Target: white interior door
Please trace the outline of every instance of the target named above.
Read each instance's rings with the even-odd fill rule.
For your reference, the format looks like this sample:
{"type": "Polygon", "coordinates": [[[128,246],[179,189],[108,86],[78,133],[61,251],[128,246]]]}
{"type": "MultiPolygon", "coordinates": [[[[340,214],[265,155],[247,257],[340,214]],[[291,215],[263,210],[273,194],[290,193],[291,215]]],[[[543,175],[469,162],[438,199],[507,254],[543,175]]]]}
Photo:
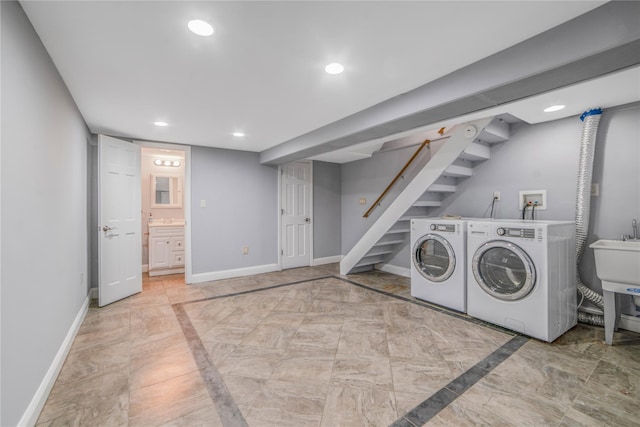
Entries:
{"type": "Polygon", "coordinates": [[[105,305],[142,291],[141,242],[141,175],[140,146],[131,143],[99,134],[98,142],[99,150],[98,216],[99,232],[99,306],[105,305]]]}
{"type": "Polygon", "coordinates": [[[282,264],[282,268],[292,268],[310,265],[310,258],[311,200],[311,162],[295,162],[282,166],[281,193],[281,199],[282,264]]]}

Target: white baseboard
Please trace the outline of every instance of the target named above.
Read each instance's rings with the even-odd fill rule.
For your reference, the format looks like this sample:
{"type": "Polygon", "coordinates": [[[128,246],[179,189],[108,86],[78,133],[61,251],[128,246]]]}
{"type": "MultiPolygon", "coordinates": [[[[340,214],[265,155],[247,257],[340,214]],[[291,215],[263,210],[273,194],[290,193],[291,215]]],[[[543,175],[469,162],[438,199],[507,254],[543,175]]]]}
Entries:
{"type": "Polygon", "coordinates": [[[401,267],[388,264],[376,264],[374,268],[388,273],[410,278],[411,276],[411,270],[408,268],[401,267]]]}
{"type": "Polygon", "coordinates": [[[95,287],[90,289],[90,295],[89,295],[91,299],[98,299],[99,295],[99,292],[97,287],[95,287]]]}
{"type": "Polygon", "coordinates": [[[343,257],[342,255],[338,255],[336,256],[326,257],[313,259],[311,263],[312,266],[316,266],[341,262],[343,257]]]}
{"type": "Polygon", "coordinates": [[[199,283],[224,279],[232,278],[277,271],[281,270],[279,264],[269,264],[267,265],[262,265],[243,268],[203,273],[193,274],[191,283],[199,283]]]}
{"type": "Polygon", "coordinates": [[[640,333],[640,318],[631,315],[621,314],[619,324],[619,328],[638,333],[640,333]]]}
{"type": "Polygon", "coordinates": [[[148,264],[143,264],[142,266],[142,270],[143,274],[144,272],[148,272],[149,271],[148,264]]]}
{"type": "Polygon", "coordinates": [[[59,349],[41,383],[19,422],[18,426],[34,426],[45,404],[47,399],[68,354],[78,331],[87,313],[91,297],[87,296],[75,318],[68,332],[59,349]]]}

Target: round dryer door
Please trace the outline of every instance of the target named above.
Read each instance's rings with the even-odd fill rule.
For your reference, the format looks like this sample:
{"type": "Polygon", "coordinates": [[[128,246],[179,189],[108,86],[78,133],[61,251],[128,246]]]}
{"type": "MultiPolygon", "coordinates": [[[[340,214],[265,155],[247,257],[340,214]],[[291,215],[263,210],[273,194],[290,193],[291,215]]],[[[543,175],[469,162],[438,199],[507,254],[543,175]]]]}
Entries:
{"type": "Polygon", "coordinates": [[[478,248],[472,260],[472,269],[475,279],[485,292],[498,299],[509,301],[519,300],[529,294],[536,284],[536,276],[535,267],[529,255],[520,247],[510,242],[499,240],[487,242],[478,248]]]}
{"type": "Polygon", "coordinates": [[[418,240],[414,246],[412,259],[415,267],[420,274],[427,279],[433,282],[441,282],[446,280],[451,276],[455,269],[456,261],[455,254],[451,245],[446,239],[441,236],[433,234],[427,234],[418,240]]]}

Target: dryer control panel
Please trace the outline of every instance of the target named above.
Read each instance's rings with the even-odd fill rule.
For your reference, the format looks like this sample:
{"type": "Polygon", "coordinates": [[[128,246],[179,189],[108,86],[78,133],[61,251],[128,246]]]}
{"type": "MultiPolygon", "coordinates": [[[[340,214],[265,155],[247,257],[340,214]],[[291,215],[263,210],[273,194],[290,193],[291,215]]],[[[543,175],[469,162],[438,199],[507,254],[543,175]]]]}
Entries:
{"type": "Polygon", "coordinates": [[[535,229],[527,228],[514,228],[500,227],[496,229],[496,234],[500,236],[511,237],[517,237],[521,238],[534,239],[536,234],[535,229]]]}
{"type": "Polygon", "coordinates": [[[430,230],[434,231],[455,233],[457,227],[453,224],[435,224],[435,223],[430,225],[430,230]]]}

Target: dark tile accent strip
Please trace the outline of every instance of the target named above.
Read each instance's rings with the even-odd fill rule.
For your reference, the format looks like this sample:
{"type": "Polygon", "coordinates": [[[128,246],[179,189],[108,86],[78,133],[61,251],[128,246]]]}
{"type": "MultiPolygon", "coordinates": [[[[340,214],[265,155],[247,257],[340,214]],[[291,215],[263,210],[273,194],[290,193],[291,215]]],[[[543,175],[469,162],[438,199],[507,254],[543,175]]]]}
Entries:
{"type": "Polygon", "coordinates": [[[219,372],[211,360],[209,355],[183,307],[182,304],[173,304],[173,308],[200,372],[209,393],[216,407],[222,423],[226,427],[248,427],[248,425],[225,384],[219,372]]]}
{"type": "Polygon", "coordinates": [[[395,421],[390,427],[411,426],[419,427],[425,424],[481,379],[489,373],[501,363],[513,354],[530,339],[519,335],[514,337],[467,371],[458,377],[410,411],[401,418],[395,421]]]}
{"type": "Polygon", "coordinates": [[[336,278],[344,280],[334,276],[323,276],[321,277],[306,279],[302,280],[283,284],[273,285],[267,286],[263,288],[259,288],[245,291],[241,291],[233,293],[216,296],[183,302],[175,305],[183,305],[196,303],[208,301],[218,299],[253,293],[261,291],[269,290],[278,288],[283,287],[295,285],[318,280],[322,280],[330,278],[336,278]]]}

